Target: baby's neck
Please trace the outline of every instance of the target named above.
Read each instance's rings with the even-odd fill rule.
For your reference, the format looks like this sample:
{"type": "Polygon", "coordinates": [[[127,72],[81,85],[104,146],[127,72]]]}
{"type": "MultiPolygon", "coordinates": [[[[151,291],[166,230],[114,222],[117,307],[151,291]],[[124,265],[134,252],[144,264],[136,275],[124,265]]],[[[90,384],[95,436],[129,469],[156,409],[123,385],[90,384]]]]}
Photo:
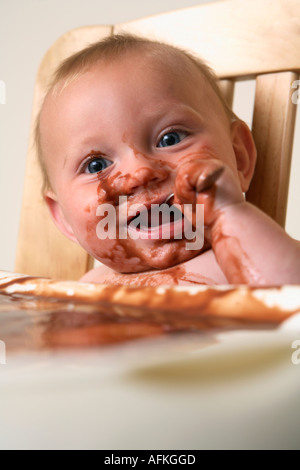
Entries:
{"type": "Polygon", "coordinates": [[[208,251],[189,261],[165,270],[158,270],[148,271],[144,273],[140,273],[126,274],[118,273],[106,267],[102,266],[93,270],[82,279],[83,282],[93,282],[124,286],[135,286],[142,287],[167,285],[172,286],[201,285],[211,285],[228,284],[227,280],[217,264],[214,254],[212,250],[208,251]]]}

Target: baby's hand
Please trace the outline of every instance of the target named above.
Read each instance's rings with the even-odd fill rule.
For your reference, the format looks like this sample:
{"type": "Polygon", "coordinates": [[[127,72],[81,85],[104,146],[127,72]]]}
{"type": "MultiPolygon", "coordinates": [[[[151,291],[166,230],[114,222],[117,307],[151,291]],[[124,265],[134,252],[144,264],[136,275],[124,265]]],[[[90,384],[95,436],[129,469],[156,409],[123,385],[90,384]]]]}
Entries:
{"type": "Polygon", "coordinates": [[[205,225],[209,227],[212,226],[219,216],[227,207],[244,202],[243,194],[238,179],[230,168],[221,161],[213,158],[208,160],[198,160],[186,163],[179,168],[175,183],[175,203],[184,204],[204,204],[204,217],[205,225]]]}

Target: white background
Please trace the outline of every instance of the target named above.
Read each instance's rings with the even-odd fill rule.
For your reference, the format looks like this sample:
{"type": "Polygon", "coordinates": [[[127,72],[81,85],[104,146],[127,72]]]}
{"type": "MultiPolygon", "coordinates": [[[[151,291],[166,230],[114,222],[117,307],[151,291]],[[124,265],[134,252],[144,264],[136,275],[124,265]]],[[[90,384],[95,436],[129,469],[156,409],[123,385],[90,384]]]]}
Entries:
{"type": "MultiPolygon", "coordinates": [[[[0,270],[14,270],[14,264],[22,195],[35,75],[39,64],[46,51],[59,36],[76,27],[95,24],[114,24],[180,8],[198,5],[210,1],[192,0],[152,0],[148,2],[137,0],[112,0],[108,2],[103,0],[0,0],[0,79],[6,83],[6,105],[0,104],[0,270]]],[[[299,159],[300,141],[300,128],[298,119],[294,154],[287,225],[288,232],[300,240],[300,226],[298,205],[300,201],[300,164],[299,159]]],[[[241,99],[241,104],[234,106],[237,113],[251,125],[251,119],[249,113],[249,96],[253,94],[253,84],[245,82],[238,87],[236,99],[241,99]]]]}

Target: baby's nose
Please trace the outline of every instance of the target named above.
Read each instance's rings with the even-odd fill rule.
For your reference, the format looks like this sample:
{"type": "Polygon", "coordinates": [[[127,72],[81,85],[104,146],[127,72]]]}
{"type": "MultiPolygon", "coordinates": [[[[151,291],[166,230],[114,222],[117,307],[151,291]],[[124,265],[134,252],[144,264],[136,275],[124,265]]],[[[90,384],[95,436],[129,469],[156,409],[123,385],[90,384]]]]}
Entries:
{"type": "Polygon", "coordinates": [[[145,188],[151,185],[157,185],[161,183],[167,179],[169,175],[169,171],[165,168],[161,168],[159,165],[155,166],[154,164],[150,166],[143,166],[135,167],[130,174],[128,173],[121,176],[115,181],[115,189],[119,194],[130,195],[143,186],[145,188]]]}
{"type": "Polygon", "coordinates": [[[145,188],[151,185],[152,186],[160,184],[168,178],[170,172],[168,168],[163,165],[161,161],[156,160],[153,156],[146,155],[140,152],[131,145],[124,148],[123,159],[124,170],[120,176],[115,182],[115,190],[120,194],[128,195],[132,194],[141,187],[145,188]]]}

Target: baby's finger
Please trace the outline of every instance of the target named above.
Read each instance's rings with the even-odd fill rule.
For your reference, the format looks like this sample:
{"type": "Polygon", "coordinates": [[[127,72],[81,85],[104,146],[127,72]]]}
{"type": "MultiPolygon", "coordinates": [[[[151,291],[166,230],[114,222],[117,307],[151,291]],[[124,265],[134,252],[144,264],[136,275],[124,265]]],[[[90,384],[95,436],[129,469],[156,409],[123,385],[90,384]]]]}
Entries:
{"type": "Polygon", "coordinates": [[[225,169],[224,165],[220,161],[204,160],[197,160],[199,161],[190,162],[181,166],[178,172],[175,184],[175,189],[176,199],[182,203],[196,203],[197,194],[211,188],[220,177],[225,169]]]}
{"type": "Polygon", "coordinates": [[[209,173],[207,175],[203,174],[200,175],[197,182],[196,189],[197,193],[199,193],[205,191],[209,189],[213,186],[223,173],[226,167],[222,166],[221,167],[213,170],[209,173]]]}

